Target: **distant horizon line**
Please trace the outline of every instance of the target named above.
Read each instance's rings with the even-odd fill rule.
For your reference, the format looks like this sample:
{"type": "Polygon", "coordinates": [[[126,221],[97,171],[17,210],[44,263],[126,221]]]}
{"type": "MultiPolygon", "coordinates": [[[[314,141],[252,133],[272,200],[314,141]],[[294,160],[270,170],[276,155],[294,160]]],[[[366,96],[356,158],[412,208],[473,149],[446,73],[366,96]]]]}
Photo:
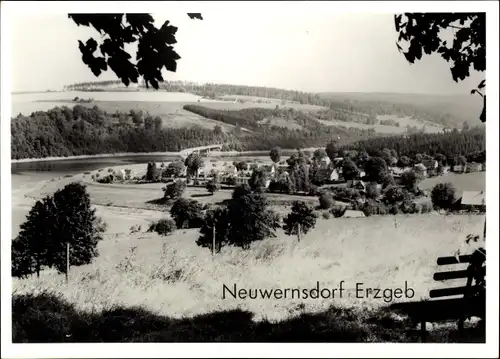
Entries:
{"type": "MultiPolygon", "coordinates": [[[[269,88],[287,91],[294,91],[309,94],[316,94],[320,95],[333,94],[345,95],[354,94],[367,94],[390,95],[406,95],[429,96],[451,97],[458,96],[465,96],[470,94],[468,93],[459,92],[447,93],[439,93],[407,92],[395,92],[375,91],[371,92],[363,91],[322,91],[314,92],[276,87],[249,85],[218,83],[211,83],[207,82],[205,83],[197,83],[201,85],[209,84],[218,85],[245,86],[246,87],[269,88]]],[[[71,92],[63,88],[66,86],[73,86],[71,85],[66,85],[61,89],[47,89],[25,90],[17,90],[9,92],[13,95],[56,92],[71,92]]],[[[169,92],[160,89],[154,91],[159,91],[169,92]]],[[[179,80],[170,82],[183,82],[179,80]]],[[[106,91],[110,93],[114,91],[106,91]]]]}

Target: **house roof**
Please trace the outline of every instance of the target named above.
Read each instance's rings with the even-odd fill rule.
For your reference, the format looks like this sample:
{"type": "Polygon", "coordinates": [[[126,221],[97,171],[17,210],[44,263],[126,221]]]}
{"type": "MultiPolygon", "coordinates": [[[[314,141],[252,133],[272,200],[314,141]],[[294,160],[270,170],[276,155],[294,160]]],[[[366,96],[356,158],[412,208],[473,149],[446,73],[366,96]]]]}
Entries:
{"type": "Polygon", "coordinates": [[[421,162],[423,163],[422,164],[427,168],[435,168],[437,164],[437,161],[435,160],[425,160],[421,162]]]}
{"type": "Polygon", "coordinates": [[[346,210],[343,215],[342,217],[354,218],[358,218],[365,217],[364,213],[362,211],[356,210],[346,210]]]}
{"type": "Polygon", "coordinates": [[[484,191],[464,191],[462,195],[461,204],[466,205],[485,205],[485,195],[484,191]]]}
{"type": "Polygon", "coordinates": [[[417,164],[415,166],[416,169],[424,171],[427,169],[426,166],[421,163],[417,164]]]}

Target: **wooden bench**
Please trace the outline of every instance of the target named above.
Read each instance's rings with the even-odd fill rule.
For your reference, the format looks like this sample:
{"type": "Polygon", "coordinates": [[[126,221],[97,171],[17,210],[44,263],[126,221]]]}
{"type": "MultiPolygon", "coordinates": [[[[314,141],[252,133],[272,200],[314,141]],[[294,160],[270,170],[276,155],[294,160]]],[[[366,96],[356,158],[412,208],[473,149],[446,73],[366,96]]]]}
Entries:
{"type": "Polygon", "coordinates": [[[420,331],[422,343],[427,337],[426,323],[454,319],[458,320],[458,325],[459,335],[462,335],[465,318],[472,316],[476,316],[485,319],[485,295],[484,286],[478,282],[481,278],[485,278],[485,268],[483,265],[486,255],[484,251],[476,251],[472,254],[455,257],[441,257],[437,259],[437,265],[441,266],[467,263],[468,267],[465,269],[445,271],[434,273],[433,280],[440,282],[457,279],[466,279],[466,284],[462,286],[447,287],[431,290],[428,296],[432,299],[440,298],[436,300],[428,300],[419,302],[401,303],[393,305],[393,308],[404,310],[411,317],[419,321],[421,327],[420,331]]]}

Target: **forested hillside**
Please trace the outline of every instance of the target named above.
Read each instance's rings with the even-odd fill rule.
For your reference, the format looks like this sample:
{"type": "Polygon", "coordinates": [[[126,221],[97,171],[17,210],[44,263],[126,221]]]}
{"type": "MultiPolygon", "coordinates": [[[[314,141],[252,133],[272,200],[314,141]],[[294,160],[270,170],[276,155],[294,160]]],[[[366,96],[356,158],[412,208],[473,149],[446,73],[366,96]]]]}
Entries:
{"type": "MultiPolygon", "coordinates": [[[[479,116],[480,110],[480,102],[476,107],[472,97],[468,100],[465,107],[463,98],[457,98],[442,96],[427,96],[408,94],[346,94],[324,93],[320,94],[266,87],[220,84],[201,84],[183,81],[166,81],[159,86],[161,90],[172,92],[187,92],[214,99],[226,95],[248,96],[270,98],[291,101],[303,104],[317,105],[326,107],[339,113],[350,114],[367,118],[374,118],[378,115],[396,115],[404,117],[408,116],[418,119],[433,122],[451,128],[461,128],[464,121],[474,122],[475,116],[479,116]]],[[[98,82],[79,83],[67,86],[65,90],[92,91],[98,91],[100,86],[105,89],[114,86],[123,87],[120,81],[102,81],[98,82]]]]}
{"type": "Polygon", "coordinates": [[[238,111],[213,110],[198,106],[191,108],[204,116],[237,125],[232,133],[225,133],[219,126],[212,130],[194,126],[187,128],[162,128],[160,117],[153,117],[138,111],[107,113],[96,106],[90,108],[76,104],[72,109],[67,107],[57,107],[45,112],[39,111],[27,116],[20,115],[12,119],[11,126],[12,144],[12,159],[34,158],[131,152],[179,151],[185,148],[217,143],[227,143],[226,149],[243,150],[267,150],[272,147],[292,148],[322,146],[333,138],[339,138],[343,144],[367,138],[373,135],[368,131],[323,126],[319,123],[296,111],[286,112],[290,120],[294,120],[301,127],[296,129],[257,123],[268,116],[273,116],[273,110],[259,109],[249,109],[238,111]],[[258,131],[249,133],[241,131],[242,126],[258,131]]]}
{"type": "Polygon", "coordinates": [[[438,154],[442,154],[448,158],[453,158],[460,155],[465,156],[468,161],[485,162],[485,153],[486,136],[484,128],[476,127],[466,131],[454,131],[442,134],[417,134],[402,136],[380,137],[360,141],[343,147],[344,150],[348,150],[366,151],[369,155],[374,156],[379,155],[382,149],[394,150],[401,156],[407,156],[412,158],[417,154],[426,154],[432,156],[438,154]]]}

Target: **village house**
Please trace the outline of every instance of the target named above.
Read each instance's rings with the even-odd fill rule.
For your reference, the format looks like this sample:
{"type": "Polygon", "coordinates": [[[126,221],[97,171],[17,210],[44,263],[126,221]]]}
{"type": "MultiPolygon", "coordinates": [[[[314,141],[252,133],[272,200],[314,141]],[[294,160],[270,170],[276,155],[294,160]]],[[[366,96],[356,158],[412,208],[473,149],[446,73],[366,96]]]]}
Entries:
{"type": "Polygon", "coordinates": [[[460,165],[454,165],[452,171],[455,173],[464,173],[466,169],[466,166],[460,165]]]}
{"type": "Polygon", "coordinates": [[[347,181],[346,187],[349,188],[353,188],[362,191],[366,191],[366,184],[364,181],[355,179],[356,180],[351,180],[347,181]]]}
{"type": "Polygon", "coordinates": [[[317,170],[315,176],[316,178],[321,179],[328,183],[329,182],[335,182],[339,180],[340,176],[337,169],[329,167],[322,167],[317,170]]]}
{"type": "Polygon", "coordinates": [[[366,217],[365,215],[362,211],[356,210],[346,210],[343,215],[342,218],[362,218],[366,217]]]}
{"type": "Polygon", "coordinates": [[[474,172],[478,172],[482,171],[482,165],[481,163],[471,162],[473,163],[468,163],[466,167],[466,171],[467,173],[474,172]]]}
{"type": "Polygon", "coordinates": [[[422,163],[425,167],[427,171],[431,170],[435,170],[438,168],[439,164],[437,160],[431,159],[433,160],[423,160],[422,163]]]}
{"type": "Polygon", "coordinates": [[[424,177],[427,177],[427,168],[421,163],[417,164],[413,167],[414,171],[424,177]]]}
{"type": "Polygon", "coordinates": [[[457,207],[461,210],[475,210],[479,211],[484,212],[486,211],[485,192],[483,191],[464,191],[461,198],[456,202],[457,207]]]}

